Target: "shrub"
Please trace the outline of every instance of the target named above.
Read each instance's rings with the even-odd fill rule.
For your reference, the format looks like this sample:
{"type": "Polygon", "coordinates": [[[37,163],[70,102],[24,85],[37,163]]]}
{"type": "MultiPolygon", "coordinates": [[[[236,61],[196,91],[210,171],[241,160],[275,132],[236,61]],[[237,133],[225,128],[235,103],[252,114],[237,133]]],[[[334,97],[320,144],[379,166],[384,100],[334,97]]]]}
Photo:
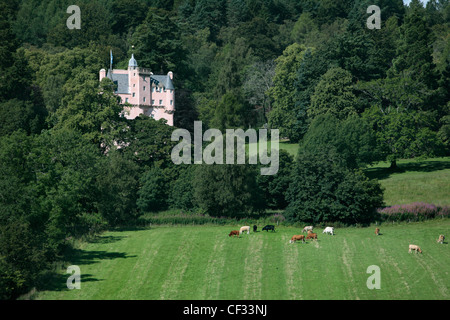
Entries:
{"type": "Polygon", "coordinates": [[[212,217],[206,214],[199,212],[189,212],[174,210],[170,210],[158,213],[149,213],[145,214],[139,218],[139,224],[146,226],[151,224],[160,225],[188,225],[192,224],[194,225],[215,224],[223,225],[225,224],[236,223],[237,220],[223,217],[212,217]]]}
{"type": "Polygon", "coordinates": [[[384,208],[380,208],[377,210],[380,215],[382,220],[387,222],[398,221],[422,221],[439,217],[448,218],[450,213],[450,208],[447,206],[441,207],[431,204],[420,202],[415,202],[415,203],[400,205],[396,205],[384,208]]]}

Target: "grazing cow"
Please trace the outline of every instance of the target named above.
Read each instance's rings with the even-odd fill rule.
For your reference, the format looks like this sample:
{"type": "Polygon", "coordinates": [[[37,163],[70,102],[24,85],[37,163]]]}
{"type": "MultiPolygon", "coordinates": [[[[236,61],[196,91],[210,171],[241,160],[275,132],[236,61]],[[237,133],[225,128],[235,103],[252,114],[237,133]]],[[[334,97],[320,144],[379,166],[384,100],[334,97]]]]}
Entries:
{"type": "Polygon", "coordinates": [[[239,233],[240,234],[238,230],[234,230],[230,232],[229,236],[235,236],[239,237],[239,233]]]}
{"type": "Polygon", "coordinates": [[[422,251],[420,247],[416,245],[409,245],[409,252],[410,254],[412,250],[415,250],[415,253],[419,252],[422,253],[422,251]]]}
{"type": "Polygon", "coordinates": [[[440,235],[437,241],[439,243],[443,244],[445,239],[444,235],[440,235]]]}
{"type": "Polygon", "coordinates": [[[380,229],[378,228],[375,229],[375,234],[378,235],[379,235],[380,229]]]}
{"type": "Polygon", "coordinates": [[[253,232],[256,232],[257,230],[257,225],[254,225],[253,228],[253,232]]]}
{"type": "Polygon", "coordinates": [[[250,232],[250,226],[244,226],[240,228],[239,233],[240,234],[241,234],[245,231],[247,231],[247,234],[251,233],[250,232]]]}
{"type": "Polygon", "coordinates": [[[331,233],[329,234],[334,235],[334,227],[326,227],[323,231],[323,233],[331,233]]]}
{"type": "Polygon", "coordinates": [[[317,234],[315,233],[311,233],[313,232],[307,234],[309,235],[306,236],[306,240],[311,239],[317,240],[317,234]]]}
{"type": "Polygon", "coordinates": [[[303,235],[294,235],[289,242],[290,243],[295,243],[293,242],[298,241],[302,240],[300,241],[305,242],[305,236],[303,235]]]}
{"type": "Polygon", "coordinates": [[[275,231],[275,226],[273,225],[266,225],[262,230],[262,231],[266,230],[264,231],[268,231],[270,230],[275,231]]]}
{"type": "Polygon", "coordinates": [[[313,226],[305,226],[302,231],[302,233],[309,231],[312,231],[313,230],[313,226]]]}

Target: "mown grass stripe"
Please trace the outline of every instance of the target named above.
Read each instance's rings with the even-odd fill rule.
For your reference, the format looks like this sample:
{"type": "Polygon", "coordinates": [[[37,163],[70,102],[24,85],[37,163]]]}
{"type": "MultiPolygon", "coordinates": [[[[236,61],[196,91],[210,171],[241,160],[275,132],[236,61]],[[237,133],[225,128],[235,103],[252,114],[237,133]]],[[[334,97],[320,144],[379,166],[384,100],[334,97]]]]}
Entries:
{"type": "Polygon", "coordinates": [[[261,292],[262,272],[262,268],[261,263],[263,242],[261,237],[254,236],[257,234],[250,234],[252,235],[247,235],[249,244],[245,256],[244,279],[244,300],[254,300],[261,299],[261,292]]]}

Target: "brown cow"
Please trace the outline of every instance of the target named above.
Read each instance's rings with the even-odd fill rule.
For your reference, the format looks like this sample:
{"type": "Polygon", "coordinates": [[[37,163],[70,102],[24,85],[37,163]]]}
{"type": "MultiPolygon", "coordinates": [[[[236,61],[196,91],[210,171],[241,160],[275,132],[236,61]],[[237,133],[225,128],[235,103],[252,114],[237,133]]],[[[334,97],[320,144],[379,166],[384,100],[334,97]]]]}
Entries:
{"type": "Polygon", "coordinates": [[[375,234],[378,235],[379,235],[380,229],[378,228],[375,229],[375,234]]]}
{"type": "Polygon", "coordinates": [[[229,236],[235,236],[239,237],[239,231],[238,230],[234,230],[230,232],[229,236]]]}
{"type": "Polygon", "coordinates": [[[309,235],[306,236],[306,240],[311,239],[317,240],[317,233],[311,233],[313,232],[307,234],[309,235]]]}
{"type": "Polygon", "coordinates": [[[415,253],[419,252],[422,253],[422,251],[420,247],[416,245],[409,245],[409,252],[410,254],[412,250],[415,250],[415,253]]]}
{"type": "Polygon", "coordinates": [[[300,241],[305,242],[305,236],[303,235],[294,235],[289,242],[292,243],[296,242],[294,241],[298,241],[302,240],[300,241]]]}

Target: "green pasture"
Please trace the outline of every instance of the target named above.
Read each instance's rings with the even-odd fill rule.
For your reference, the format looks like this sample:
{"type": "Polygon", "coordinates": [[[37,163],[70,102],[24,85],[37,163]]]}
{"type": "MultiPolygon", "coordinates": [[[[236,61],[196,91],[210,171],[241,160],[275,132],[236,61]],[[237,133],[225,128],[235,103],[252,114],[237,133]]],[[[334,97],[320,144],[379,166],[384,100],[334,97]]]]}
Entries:
{"type": "Polygon", "coordinates": [[[293,234],[300,234],[301,230],[291,227],[278,227],[275,232],[262,231],[243,235],[239,238],[228,237],[228,233],[239,226],[163,226],[140,230],[107,232],[77,250],[58,275],[48,282],[46,290],[36,293],[34,299],[145,299],[160,300],[251,299],[284,300],[319,299],[450,299],[450,247],[448,243],[438,244],[436,240],[440,234],[450,235],[450,219],[443,219],[418,223],[387,225],[381,225],[381,236],[374,235],[374,227],[337,229],[334,236],[322,234],[322,229],[318,229],[318,241],[290,244],[289,240],[293,234]],[[79,265],[81,272],[81,289],[67,290],[66,281],[69,276],[64,269],[70,264],[79,265]],[[368,289],[366,283],[371,274],[367,273],[367,268],[372,265],[380,266],[380,289],[368,289]],[[423,254],[407,253],[410,243],[421,246],[423,254]]]}
{"type": "Polygon", "coordinates": [[[366,169],[365,171],[369,177],[378,179],[380,183],[385,189],[384,198],[386,205],[406,204],[414,202],[424,202],[442,206],[446,205],[450,205],[450,157],[444,158],[435,158],[420,160],[401,160],[397,162],[398,170],[394,171],[389,169],[390,163],[385,162],[381,162],[366,169]]]}

